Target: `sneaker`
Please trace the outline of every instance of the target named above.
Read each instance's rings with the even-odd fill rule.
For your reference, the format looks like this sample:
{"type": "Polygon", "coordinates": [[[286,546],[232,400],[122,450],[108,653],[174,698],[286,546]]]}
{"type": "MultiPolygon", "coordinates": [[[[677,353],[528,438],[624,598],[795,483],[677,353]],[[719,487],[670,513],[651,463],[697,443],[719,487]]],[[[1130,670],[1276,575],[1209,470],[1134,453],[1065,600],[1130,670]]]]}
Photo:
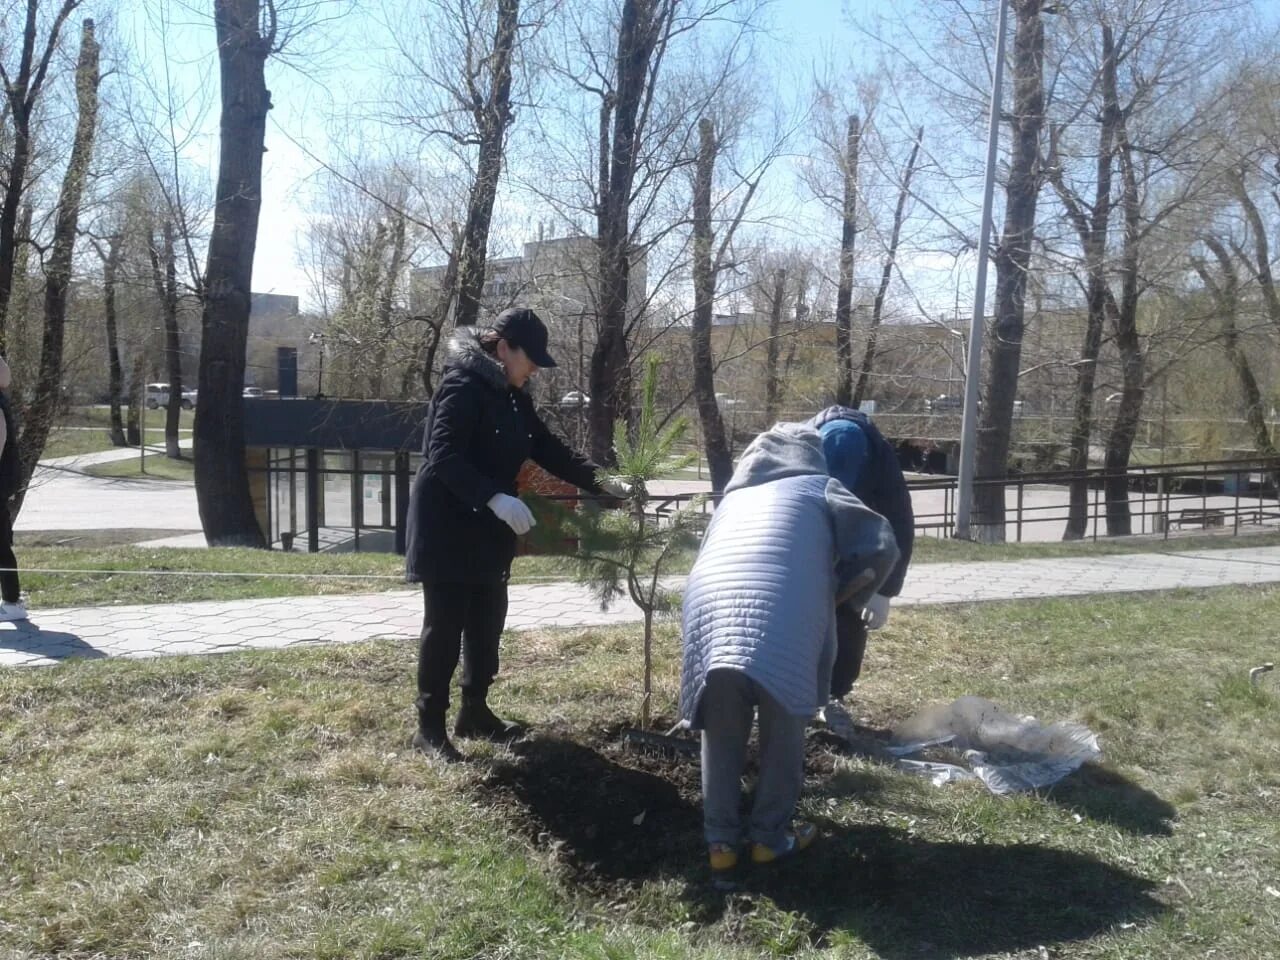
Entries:
{"type": "Polygon", "coordinates": [[[28,614],[25,604],[20,600],[13,602],[0,602],[0,621],[19,621],[28,619],[28,614]]]}
{"type": "Polygon", "coordinates": [[[721,873],[733,870],[738,866],[738,853],[735,847],[726,843],[711,843],[708,847],[708,853],[710,866],[713,873],[721,873]]]}
{"type": "Polygon", "coordinates": [[[797,822],[787,834],[785,847],[781,850],[776,850],[764,844],[756,843],[752,844],[751,859],[754,864],[768,864],[791,856],[808,848],[817,836],[817,827],[807,822],[797,822]]]}

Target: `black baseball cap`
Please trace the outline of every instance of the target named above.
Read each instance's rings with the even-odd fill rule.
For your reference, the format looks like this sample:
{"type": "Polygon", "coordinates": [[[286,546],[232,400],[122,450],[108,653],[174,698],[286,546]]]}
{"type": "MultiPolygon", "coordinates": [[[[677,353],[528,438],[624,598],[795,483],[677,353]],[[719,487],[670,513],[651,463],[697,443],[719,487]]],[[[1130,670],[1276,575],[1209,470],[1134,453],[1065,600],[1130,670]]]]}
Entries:
{"type": "Polygon", "coordinates": [[[542,368],[557,367],[556,362],[547,351],[548,333],[546,326],[532,309],[520,307],[512,307],[500,313],[493,323],[492,329],[511,344],[521,348],[533,363],[542,368]]]}

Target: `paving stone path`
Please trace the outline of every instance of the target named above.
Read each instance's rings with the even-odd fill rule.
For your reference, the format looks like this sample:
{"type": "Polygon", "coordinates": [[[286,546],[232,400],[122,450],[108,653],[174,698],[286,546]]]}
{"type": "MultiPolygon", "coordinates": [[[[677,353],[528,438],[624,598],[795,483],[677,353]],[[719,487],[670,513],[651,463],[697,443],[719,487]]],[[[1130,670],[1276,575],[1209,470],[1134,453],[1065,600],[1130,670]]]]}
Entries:
{"type": "MultiPolygon", "coordinates": [[[[0,667],[48,665],[72,657],[147,657],[178,654],[202,654],[327,643],[348,643],[378,637],[416,637],[420,626],[421,594],[404,588],[381,593],[209,602],[32,610],[28,622],[0,623],[0,667]]],[[[997,562],[918,564],[911,571],[899,605],[941,604],[1280,582],[1280,546],[1156,554],[1134,554],[997,562]]],[[[510,590],[509,630],[627,623],[640,619],[639,610],[626,600],[603,612],[585,589],[569,582],[514,585],[510,590]]]]}

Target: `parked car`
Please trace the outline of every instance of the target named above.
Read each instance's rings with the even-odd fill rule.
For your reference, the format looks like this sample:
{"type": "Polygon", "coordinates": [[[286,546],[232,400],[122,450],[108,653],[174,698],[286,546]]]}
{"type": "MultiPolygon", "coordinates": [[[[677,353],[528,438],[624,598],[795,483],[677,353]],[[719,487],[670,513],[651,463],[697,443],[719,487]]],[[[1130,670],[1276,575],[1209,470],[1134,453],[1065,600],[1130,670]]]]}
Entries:
{"type": "Polygon", "coordinates": [[[740,401],[724,393],[716,393],[715,396],[717,402],[720,407],[730,407],[738,405],[740,401]]]}
{"type": "Polygon", "coordinates": [[[581,390],[572,390],[559,399],[559,406],[564,407],[581,407],[590,406],[591,398],[581,390]]]}
{"type": "Polygon", "coordinates": [[[245,387],[241,395],[245,398],[260,398],[264,396],[264,392],[262,388],[256,387],[245,387]]]}
{"type": "MultiPolygon", "coordinates": [[[[169,383],[149,383],[146,387],[146,404],[149,409],[157,409],[161,407],[167,407],[169,400],[169,383]]],[[[193,409],[196,403],[198,391],[194,389],[182,389],[181,407],[188,410],[193,409]]]]}
{"type": "Polygon", "coordinates": [[[926,401],[926,409],[931,412],[952,411],[958,411],[963,409],[963,397],[956,395],[947,395],[943,394],[926,401]]]}

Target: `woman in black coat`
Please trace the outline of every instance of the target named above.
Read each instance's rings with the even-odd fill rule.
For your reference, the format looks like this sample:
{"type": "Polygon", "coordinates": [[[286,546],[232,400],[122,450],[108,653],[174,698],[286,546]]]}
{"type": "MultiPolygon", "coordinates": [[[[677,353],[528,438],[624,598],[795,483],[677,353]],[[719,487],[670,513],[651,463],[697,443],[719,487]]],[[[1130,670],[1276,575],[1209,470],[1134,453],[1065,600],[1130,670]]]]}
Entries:
{"type": "Polygon", "coordinates": [[[518,497],[516,474],[529,458],[554,475],[593,494],[627,495],[627,486],[619,481],[597,482],[598,466],[553,435],[538,417],[524,384],[539,368],[556,366],[547,351],[547,329],[532,310],[514,307],[500,314],[488,330],[460,329],[454,337],[442,379],[432,399],[424,427],[423,460],[412,487],[407,520],[406,569],[408,580],[424,584],[424,618],[418,661],[418,728],[413,745],[423,753],[452,761],[462,758],[448,738],[445,723],[451,679],[462,653],[462,702],[453,729],[456,736],[506,739],[519,733],[518,727],[495,716],[487,704],[487,692],[498,670],[498,646],[507,611],[507,583],[518,537],[535,525],[530,511],[518,497]]]}

